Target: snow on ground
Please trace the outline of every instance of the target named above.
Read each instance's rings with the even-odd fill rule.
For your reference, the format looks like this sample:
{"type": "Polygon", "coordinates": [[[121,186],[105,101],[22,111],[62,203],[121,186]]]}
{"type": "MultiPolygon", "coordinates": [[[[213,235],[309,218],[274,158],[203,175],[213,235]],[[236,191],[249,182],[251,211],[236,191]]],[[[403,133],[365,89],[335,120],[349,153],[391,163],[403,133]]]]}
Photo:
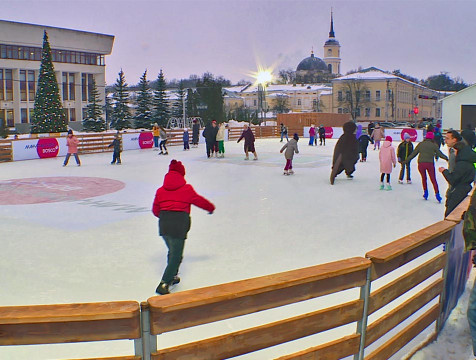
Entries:
{"type": "MultiPolygon", "coordinates": [[[[437,203],[432,193],[428,201],[423,201],[416,161],[412,162],[413,185],[397,185],[398,167],[392,175],[393,191],[379,191],[378,152],[369,147],[368,163],[358,163],[354,180],[349,180],[341,173],[333,187],[328,183],[334,140],[328,140],[326,147],[309,147],[305,138],[299,141],[300,153],[294,157],[294,176],[283,176],[284,156],[278,152],[282,144],[276,139],[257,140],[258,161],[244,161],[242,143],[226,142],[226,158],[206,159],[204,145],[184,152],[181,147],[169,147],[169,156],[159,156],[151,149],[122,152],[122,166],[110,166],[112,153],[82,155],[82,167],[76,167],[73,157],[67,167],[62,167],[62,158],[35,160],[0,164],[0,180],[46,177],[74,177],[105,178],[124,182],[122,190],[84,199],[84,194],[58,202],[1,206],[0,305],[17,305],[129,300],[143,301],[152,296],[165,266],[166,247],[157,233],[157,221],[150,211],[156,189],[161,185],[171,159],[181,160],[187,169],[186,179],[197,191],[217,205],[215,213],[210,215],[198,208],[192,209],[192,227],[186,244],[183,263],[180,270],[182,281],[174,291],[180,291],[290,270],[357,256],[442,219],[445,206],[437,203]]],[[[48,345],[0,348],[0,359],[39,359],[70,358],[132,354],[133,345],[127,341],[66,345],[48,345]]],[[[283,308],[206,326],[199,331],[202,338],[215,331],[225,333],[265,321],[276,321],[269,314],[290,315],[299,310],[314,311],[316,305],[329,306],[343,297],[356,296],[358,290],[283,308]]],[[[267,359],[315,345],[310,337],[239,359],[267,359]]],[[[159,336],[159,347],[169,346],[197,337],[197,330],[192,329],[159,336]]],[[[444,178],[438,173],[438,181],[443,195],[447,187],[444,178]]],[[[57,190],[63,194],[75,189],[66,183],[57,190]]],[[[349,332],[355,331],[355,326],[334,330],[349,332]]],[[[327,334],[315,336],[316,341],[326,340],[327,334]]],[[[21,192],[13,190],[10,196],[20,196],[21,192]]],[[[394,358],[398,359],[405,354],[398,353],[394,358]]],[[[437,166],[447,164],[440,160],[437,166]]]]}

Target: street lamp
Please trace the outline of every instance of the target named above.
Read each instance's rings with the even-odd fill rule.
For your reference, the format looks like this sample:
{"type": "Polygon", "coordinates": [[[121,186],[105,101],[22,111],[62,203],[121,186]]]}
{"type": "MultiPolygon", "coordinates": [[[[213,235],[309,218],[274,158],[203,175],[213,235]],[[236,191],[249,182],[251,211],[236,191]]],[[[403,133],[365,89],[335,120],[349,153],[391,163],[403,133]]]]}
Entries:
{"type": "Polygon", "coordinates": [[[263,111],[266,113],[268,112],[268,106],[266,100],[266,88],[267,84],[271,82],[273,77],[271,70],[267,69],[259,69],[255,76],[258,89],[258,110],[261,115],[261,120],[260,125],[264,118],[263,111]]]}

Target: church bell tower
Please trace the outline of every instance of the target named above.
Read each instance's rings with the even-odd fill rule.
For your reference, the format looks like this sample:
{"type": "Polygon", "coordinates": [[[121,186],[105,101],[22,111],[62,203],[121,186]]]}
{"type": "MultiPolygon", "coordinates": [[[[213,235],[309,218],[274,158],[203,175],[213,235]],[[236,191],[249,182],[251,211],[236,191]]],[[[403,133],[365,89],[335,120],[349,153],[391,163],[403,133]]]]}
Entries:
{"type": "Polygon", "coordinates": [[[338,41],[335,37],[333,22],[333,13],[331,9],[331,21],[330,26],[329,39],[325,42],[324,47],[324,55],[323,60],[326,64],[330,73],[334,75],[340,75],[340,65],[341,61],[340,54],[340,45],[338,41]]]}

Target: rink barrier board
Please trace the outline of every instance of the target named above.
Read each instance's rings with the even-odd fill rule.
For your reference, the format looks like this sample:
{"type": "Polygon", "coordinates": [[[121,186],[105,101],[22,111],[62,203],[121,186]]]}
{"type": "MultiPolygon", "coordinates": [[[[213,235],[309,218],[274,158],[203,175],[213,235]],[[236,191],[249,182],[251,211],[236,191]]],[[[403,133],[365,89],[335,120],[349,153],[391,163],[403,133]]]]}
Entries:
{"type": "Polygon", "coordinates": [[[8,162],[13,161],[12,146],[12,145],[11,141],[5,140],[0,140],[0,162],[8,162]]]}
{"type": "Polygon", "coordinates": [[[446,269],[448,265],[446,252],[440,252],[418,265],[409,268],[407,264],[445,243],[448,250],[448,239],[456,230],[461,232],[461,214],[468,208],[469,196],[444,220],[367,253],[367,258],[356,258],[230,283],[153,297],[142,303],[131,302],[130,316],[109,309],[122,302],[102,303],[0,307],[0,345],[28,344],[109,340],[116,337],[134,339],[135,356],[102,359],[176,359],[179,354],[184,354],[184,358],[223,358],[286,342],[346,323],[357,322],[357,331],[326,343],[283,356],[279,359],[336,359],[354,354],[355,359],[388,359],[434,322],[437,328],[419,348],[436,338],[441,326],[442,309],[448,277],[446,269]],[[165,349],[157,349],[157,335],[165,332],[234,317],[309,299],[353,287],[360,287],[360,299],[322,309],[309,313],[224,335],[165,349]],[[418,286],[428,277],[433,281],[404,301],[369,324],[366,319],[371,313],[396,300],[410,288],[418,286]],[[370,292],[373,281],[395,270],[399,270],[410,268],[391,281],[370,292]],[[128,324],[119,330],[115,324],[112,336],[107,325],[103,330],[95,326],[102,322],[111,324],[124,321],[128,324]],[[426,306],[425,312],[416,319],[411,319],[412,314],[426,306]],[[392,337],[383,343],[380,338],[393,330],[392,337]],[[371,344],[376,346],[369,355],[365,355],[365,348],[371,344]],[[394,328],[405,321],[405,328],[395,333],[394,328]],[[22,331],[11,331],[15,326],[24,327],[22,331]],[[349,281],[340,283],[334,281],[340,277],[349,281]],[[358,274],[356,278],[350,279],[351,274],[358,274]],[[195,318],[183,318],[194,314],[195,318]],[[194,352],[200,348],[200,355],[194,352]],[[431,304],[439,298],[439,303],[431,304]],[[439,278],[437,272],[443,272],[439,278]],[[407,320],[413,320],[409,325],[407,320]]]}

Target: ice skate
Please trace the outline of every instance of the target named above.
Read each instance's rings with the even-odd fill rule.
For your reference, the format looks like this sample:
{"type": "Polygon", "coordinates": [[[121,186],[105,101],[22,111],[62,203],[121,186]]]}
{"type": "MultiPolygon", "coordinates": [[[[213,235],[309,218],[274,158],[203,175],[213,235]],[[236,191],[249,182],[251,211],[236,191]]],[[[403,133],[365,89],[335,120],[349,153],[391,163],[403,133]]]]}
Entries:
{"type": "Polygon", "coordinates": [[[347,177],[347,179],[351,180],[355,177],[352,175],[346,175],[347,177]]]}
{"type": "Polygon", "coordinates": [[[169,290],[169,285],[163,281],[162,280],[156,289],[156,293],[160,295],[165,295],[170,293],[169,290]]]}
{"type": "Polygon", "coordinates": [[[294,173],[295,172],[291,169],[289,170],[288,171],[289,175],[293,175],[294,173]]]}
{"type": "Polygon", "coordinates": [[[159,155],[163,155],[164,154],[163,151],[161,151],[157,154],[159,155]]]}
{"type": "Polygon", "coordinates": [[[245,160],[249,160],[249,157],[247,156],[243,159],[245,160]]]}
{"type": "Polygon", "coordinates": [[[386,189],[388,191],[392,190],[392,186],[389,184],[387,184],[386,189]]]}
{"type": "Polygon", "coordinates": [[[412,181],[411,180],[407,180],[407,184],[412,184],[412,181]]]}
{"type": "Polygon", "coordinates": [[[382,190],[386,189],[385,188],[384,184],[383,183],[381,184],[379,189],[382,190]]]}
{"type": "Polygon", "coordinates": [[[442,199],[442,198],[439,193],[437,193],[435,194],[436,200],[439,202],[437,203],[441,203],[442,199]]]}
{"type": "Polygon", "coordinates": [[[283,175],[289,176],[287,175],[289,175],[289,171],[288,170],[284,170],[283,175]]]}
{"type": "Polygon", "coordinates": [[[115,165],[115,162],[111,162],[110,164],[113,165],[115,165]]]}
{"type": "Polygon", "coordinates": [[[181,280],[179,276],[175,275],[170,284],[171,286],[180,283],[181,280]]]}
{"type": "Polygon", "coordinates": [[[428,190],[424,190],[423,198],[426,200],[428,199],[428,190]]]}
{"type": "Polygon", "coordinates": [[[254,157],[253,160],[258,160],[258,157],[254,157]]]}
{"type": "Polygon", "coordinates": [[[398,180],[399,185],[400,184],[403,184],[403,180],[398,180]]]}
{"type": "Polygon", "coordinates": [[[168,155],[168,154],[167,150],[163,155],[168,155]]]}

